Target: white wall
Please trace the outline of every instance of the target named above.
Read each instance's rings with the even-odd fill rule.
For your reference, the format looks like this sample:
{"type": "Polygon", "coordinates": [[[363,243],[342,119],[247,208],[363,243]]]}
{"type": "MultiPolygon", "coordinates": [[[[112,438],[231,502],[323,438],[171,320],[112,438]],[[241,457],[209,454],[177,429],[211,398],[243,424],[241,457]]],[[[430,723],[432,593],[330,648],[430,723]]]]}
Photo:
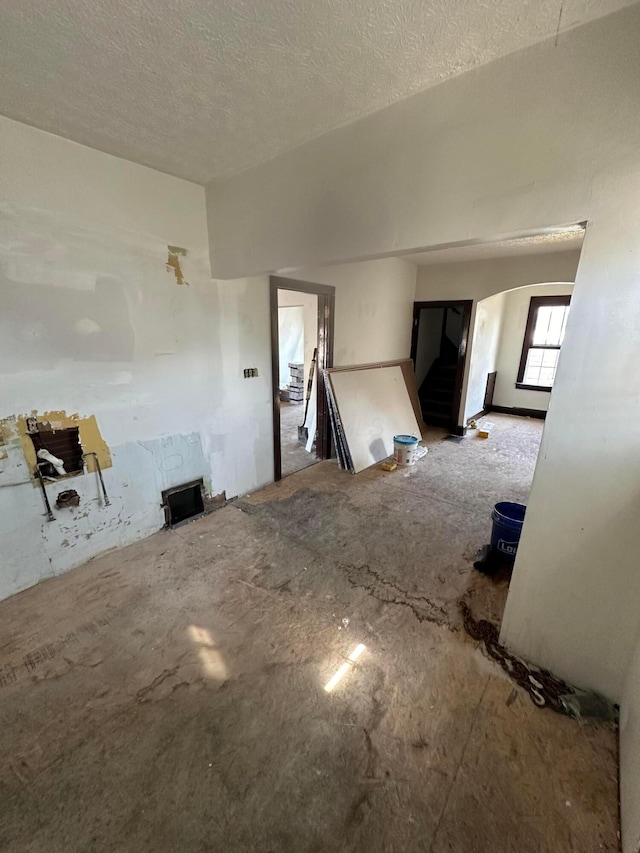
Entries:
{"type": "Polygon", "coordinates": [[[279,306],[278,311],[279,370],[279,388],[285,388],[289,383],[290,377],[289,363],[304,364],[305,347],[304,324],[304,310],[302,306],[279,306]]]}
{"type": "Polygon", "coordinates": [[[475,311],[472,340],[469,356],[468,371],[468,380],[465,399],[463,425],[469,419],[483,410],[488,374],[498,369],[498,355],[506,296],[502,292],[478,302],[475,311]]]}
{"type": "MultiPolygon", "coordinates": [[[[287,305],[294,306],[302,306],[303,310],[304,334],[304,375],[305,393],[314,350],[317,346],[318,330],[318,295],[296,291],[291,291],[280,289],[278,293],[278,305],[283,306],[287,305]]],[[[288,369],[285,364],[285,368],[288,376],[288,369]]],[[[281,376],[283,367],[281,363],[281,376]]]]}
{"type": "Polygon", "coordinates": [[[87,475],[50,487],[52,498],[63,488],[75,488],[82,497],[78,510],[54,510],[56,522],[45,521],[40,491],[29,481],[20,444],[12,441],[0,460],[0,599],[82,562],[96,554],[146,535],[163,525],[160,491],[202,475],[210,492],[238,495],[273,478],[268,278],[221,282],[210,280],[203,189],[5,119],[0,119],[0,182],[3,192],[0,238],[0,418],[48,409],[95,416],[114,463],[103,472],[112,506],[101,507],[95,477],[87,475]],[[189,285],[178,285],[174,273],[165,269],[168,243],[187,248],[182,270],[189,285]],[[243,367],[259,367],[258,379],[244,380],[243,367]]]}
{"type": "MultiPolygon", "coordinates": [[[[541,663],[576,684],[597,689],[619,702],[635,643],[639,621],[637,606],[640,591],[635,528],[640,508],[640,377],[636,369],[640,324],[640,246],[637,239],[640,217],[636,205],[621,205],[625,189],[620,185],[618,197],[588,229],[574,289],[568,323],[529,502],[528,511],[502,625],[502,640],[528,658],[541,663]]],[[[640,193],[640,174],[629,183],[640,193]]]]}
{"type": "Polygon", "coordinates": [[[334,343],[334,365],[338,366],[406,358],[410,356],[412,322],[417,270],[415,265],[401,259],[389,258],[376,261],[299,270],[292,277],[299,280],[331,285],[336,288],[334,343]]]}
{"type": "MultiPolygon", "coordinates": [[[[565,223],[589,221],[575,284],[569,321],[503,623],[502,640],[518,653],[548,667],[570,681],[595,688],[619,701],[635,644],[640,583],[635,530],[640,507],[640,375],[636,369],[640,322],[640,170],[640,112],[638,105],[640,6],[637,2],[622,11],[462,75],[300,147],[244,173],[207,188],[212,263],[217,275],[232,277],[263,270],[366,258],[565,223]]],[[[545,276],[545,281],[572,281],[572,275],[545,276]]]]}
{"type": "Polygon", "coordinates": [[[505,294],[504,311],[496,365],[497,375],[493,402],[498,406],[526,408],[544,411],[548,410],[551,393],[544,391],[534,391],[515,388],[531,298],[544,296],[571,295],[573,291],[573,283],[533,286],[511,291],[505,294]]]}
{"type": "Polygon", "coordinates": [[[620,793],[623,843],[623,853],[637,853],[640,848],[640,643],[639,641],[626,676],[626,682],[620,710],[620,778],[621,788],[620,793]]]}
{"type": "Polygon", "coordinates": [[[567,251],[541,252],[535,254],[421,266],[417,269],[416,300],[474,299],[481,300],[495,294],[543,282],[574,282],[580,258],[580,249],[567,251]]]}

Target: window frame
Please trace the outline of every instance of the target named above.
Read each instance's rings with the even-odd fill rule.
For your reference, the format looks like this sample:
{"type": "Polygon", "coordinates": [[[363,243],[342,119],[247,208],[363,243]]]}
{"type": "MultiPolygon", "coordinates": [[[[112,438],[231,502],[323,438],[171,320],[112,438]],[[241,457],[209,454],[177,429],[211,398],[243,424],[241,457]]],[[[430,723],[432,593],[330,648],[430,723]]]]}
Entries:
{"type": "Polygon", "coordinates": [[[523,382],[524,378],[527,360],[530,349],[561,349],[562,345],[534,345],[533,338],[539,308],[553,306],[570,306],[571,298],[570,294],[555,296],[531,296],[520,362],[515,387],[524,390],[551,392],[553,385],[548,386],[527,384],[523,382]]]}

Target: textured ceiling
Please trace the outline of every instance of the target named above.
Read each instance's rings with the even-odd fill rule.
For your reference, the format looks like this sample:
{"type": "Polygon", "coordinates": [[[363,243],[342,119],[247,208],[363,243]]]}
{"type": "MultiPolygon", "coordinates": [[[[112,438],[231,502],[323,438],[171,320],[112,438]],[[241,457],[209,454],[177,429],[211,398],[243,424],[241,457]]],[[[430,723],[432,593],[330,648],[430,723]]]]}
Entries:
{"type": "Polygon", "coordinates": [[[629,0],[88,0],[3,0],[0,16],[0,113],[93,147],[200,183],[234,174],[326,132],[463,71],[554,35],[560,22],[560,32],[631,4],[629,0]]]}
{"type": "Polygon", "coordinates": [[[472,242],[467,244],[436,248],[417,253],[403,255],[404,259],[421,266],[454,262],[470,261],[571,250],[581,248],[585,233],[581,226],[571,226],[565,229],[554,229],[547,232],[519,238],[480,242],[472,242]]]}

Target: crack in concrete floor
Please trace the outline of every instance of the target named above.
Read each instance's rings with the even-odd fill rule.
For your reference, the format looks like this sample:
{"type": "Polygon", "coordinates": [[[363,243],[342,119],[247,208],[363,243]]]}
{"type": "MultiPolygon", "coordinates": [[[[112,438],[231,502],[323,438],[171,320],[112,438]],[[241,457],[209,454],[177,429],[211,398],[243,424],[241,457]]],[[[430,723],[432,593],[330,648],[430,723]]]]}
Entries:
{"type": "Polygon", "coordinates": [[[409,592],[382,577],[367,565],[357,566],[346,566],[342,566],[346,572],[349,582],[352,586],[362,588],[375,598],[385,603],[399,606],[408,607],[419,622],[428,621],[438,624],[448,624],[448,617],[445,608],[429,599],[426,595],[409,592]]]}

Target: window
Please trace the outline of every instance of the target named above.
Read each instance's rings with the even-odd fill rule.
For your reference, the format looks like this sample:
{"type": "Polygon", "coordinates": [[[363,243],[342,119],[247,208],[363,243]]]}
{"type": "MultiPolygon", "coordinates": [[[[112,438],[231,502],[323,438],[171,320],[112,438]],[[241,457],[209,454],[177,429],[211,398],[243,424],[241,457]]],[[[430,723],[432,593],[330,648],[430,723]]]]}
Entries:
{"type": "Polygon", "coordinates": [[[525,389],[550,391],[554,383],[560,350],[564,337],[570,302],[570,295],[564,296],[532,297],[531,299],[521,359],[517,378],[516,387],[525,389]]]}

